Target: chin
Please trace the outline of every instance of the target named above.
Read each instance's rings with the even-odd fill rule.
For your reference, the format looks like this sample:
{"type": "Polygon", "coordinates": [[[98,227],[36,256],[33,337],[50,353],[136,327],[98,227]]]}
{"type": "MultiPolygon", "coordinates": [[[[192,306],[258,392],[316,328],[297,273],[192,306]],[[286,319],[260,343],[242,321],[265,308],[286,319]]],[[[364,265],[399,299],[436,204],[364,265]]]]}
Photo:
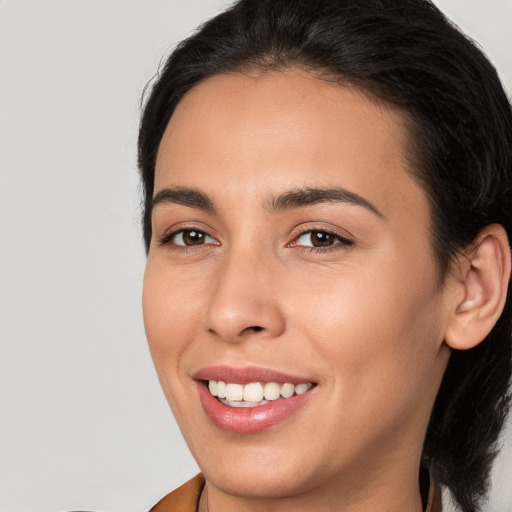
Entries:
{"type": "Polygon", "coordinates": [[[300,494],[321,483],[319,476],[325,475],[326,469],[325,458],[304,448],[308,445],[304,438],[295,431],[288,440],[280,443],[268,436],[255,436],[251,440],[244,436],[233,436],[226,444],[225,440],[206,446],[202,442],[189,444],[192,452],[207,481],[216,488],[230,495],[255,499],[278,498],[300,494]],[[208,449],[213,445],[215,449],[208,449]]]}
{"type": "Polygon", "coordinates": [[[277,468],[263,467],[252,464],[230,464],[222,463],[210,468],[206,466],[203,472],[207,481],[223,492],[233,496],[257,499],[275,499],[298,494],[306,490],[306,486],[301,476],[293,468],[277,468]]]}

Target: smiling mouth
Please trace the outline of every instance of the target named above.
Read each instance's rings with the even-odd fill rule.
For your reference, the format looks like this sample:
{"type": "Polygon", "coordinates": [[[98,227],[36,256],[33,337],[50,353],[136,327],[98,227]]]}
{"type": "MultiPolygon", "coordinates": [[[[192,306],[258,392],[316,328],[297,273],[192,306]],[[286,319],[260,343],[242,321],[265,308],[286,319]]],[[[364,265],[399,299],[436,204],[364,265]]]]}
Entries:
{"type": "Polygon", "coordinates": [[[212,396],[216,397],[218,401],[227,406],[238,408],[246,408],[262,406],[279,400],[286,400],[295,396],[302,395],[311,389],[315,384],[311,382],[307,382],[296,384],[288,383],[266,382],[253,382],[246,384],[231,383],[222,381],[208,380],[205,383],[209,390],[212,396]]]}

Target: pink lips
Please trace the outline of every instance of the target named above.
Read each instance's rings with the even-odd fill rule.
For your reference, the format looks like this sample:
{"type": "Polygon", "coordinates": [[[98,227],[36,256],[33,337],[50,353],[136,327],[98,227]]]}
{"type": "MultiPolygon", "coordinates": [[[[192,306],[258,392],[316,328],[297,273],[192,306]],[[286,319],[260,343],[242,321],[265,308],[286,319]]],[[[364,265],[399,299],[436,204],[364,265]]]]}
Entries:
{"type": "MultiPolygon", "coordinates": [[[[204,382],[197,382],[197,388],[202,406],[207,416],[218,428],[228,431],[247,434],[260,432],[284,421],[289,417],[309,399],[314,388],[303,394],[286,399],[278,399],[262,406],[243,408],[234,408],[223,404],[209,392],[204,382]]],[[[298,384],[312,381],[307,378],[294,376],[258,367],[250,367],[239,369],[223,366],[215,366],[202,369],[192,376],[199,381],[205,381],[212,380],[243,384],[254,382],[269,382],[298,384]]]]}
{"type": "Polygon", "coordinates": [[[202,368],[193,375],[193,378],[197,380],[212,380],[243,384],[247,384],[253,382],[269,382],[299,384],[312,381],[307,377],[296,376],[263,368],[257,367],[234,368],[226,366],[212,366],[210,367],[202,368]]]}

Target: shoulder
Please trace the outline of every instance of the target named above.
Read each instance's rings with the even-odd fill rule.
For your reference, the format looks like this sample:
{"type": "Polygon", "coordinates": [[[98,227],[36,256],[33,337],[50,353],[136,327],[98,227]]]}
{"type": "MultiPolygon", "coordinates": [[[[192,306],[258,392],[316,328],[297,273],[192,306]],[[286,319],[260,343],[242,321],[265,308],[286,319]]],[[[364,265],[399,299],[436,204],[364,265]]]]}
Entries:
{"type": "Polygon", "coordinates": [[[199,474],[175,490],[168,494],[149,510],[151,512],[196,512],[197,510],[199,500],[205,481],[202,474],[199,474]]]}

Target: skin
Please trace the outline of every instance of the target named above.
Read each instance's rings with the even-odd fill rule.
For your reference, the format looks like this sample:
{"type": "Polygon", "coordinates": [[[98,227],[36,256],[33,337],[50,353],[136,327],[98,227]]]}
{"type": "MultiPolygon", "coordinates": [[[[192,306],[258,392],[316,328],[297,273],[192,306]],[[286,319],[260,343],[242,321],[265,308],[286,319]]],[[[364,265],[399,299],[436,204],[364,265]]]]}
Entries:
{"type": "Polygon", "coordinates": [[[303,71],[291,70],[245,75],[218,75],[194,87],[179,104],[163,137],[157,158],[155,194],[166,188],[189,187],[208,195],[216,211],[164,201],[152,210],[153,235],[145,274],[143,304],[147,337],[161,385],[184,436],[207,481],[200,509],[215,511],[422,511],[417,476],[422,445],[433,402],[450,354],[444,338],[452,320],[453,301],[463,299],[459,280],[450,274],[441,287],[429,238],[430,216],[426,194],[410,175],[405,154],[405,127],[400,113],[355,89],[321,81],[303,71]],[[201,407],[193,374],[205,366],[222,364],[235,367],[258,366],[302,376],[318,384],[306,404],[283,422],[257,434],[237,434],[221,430],[211,423],[201,407]],[[305,188],[341,187],[365,199],[379,211],[347,202],[324,202],[277,210],[268,206],[277,194],[305,188]],[[205,233],[204,244],[184,247],[178,230],[195,229],[205,233]],[[311,248],[311,230],[334,233],[333,245],[316,250],[311,248]]]}

